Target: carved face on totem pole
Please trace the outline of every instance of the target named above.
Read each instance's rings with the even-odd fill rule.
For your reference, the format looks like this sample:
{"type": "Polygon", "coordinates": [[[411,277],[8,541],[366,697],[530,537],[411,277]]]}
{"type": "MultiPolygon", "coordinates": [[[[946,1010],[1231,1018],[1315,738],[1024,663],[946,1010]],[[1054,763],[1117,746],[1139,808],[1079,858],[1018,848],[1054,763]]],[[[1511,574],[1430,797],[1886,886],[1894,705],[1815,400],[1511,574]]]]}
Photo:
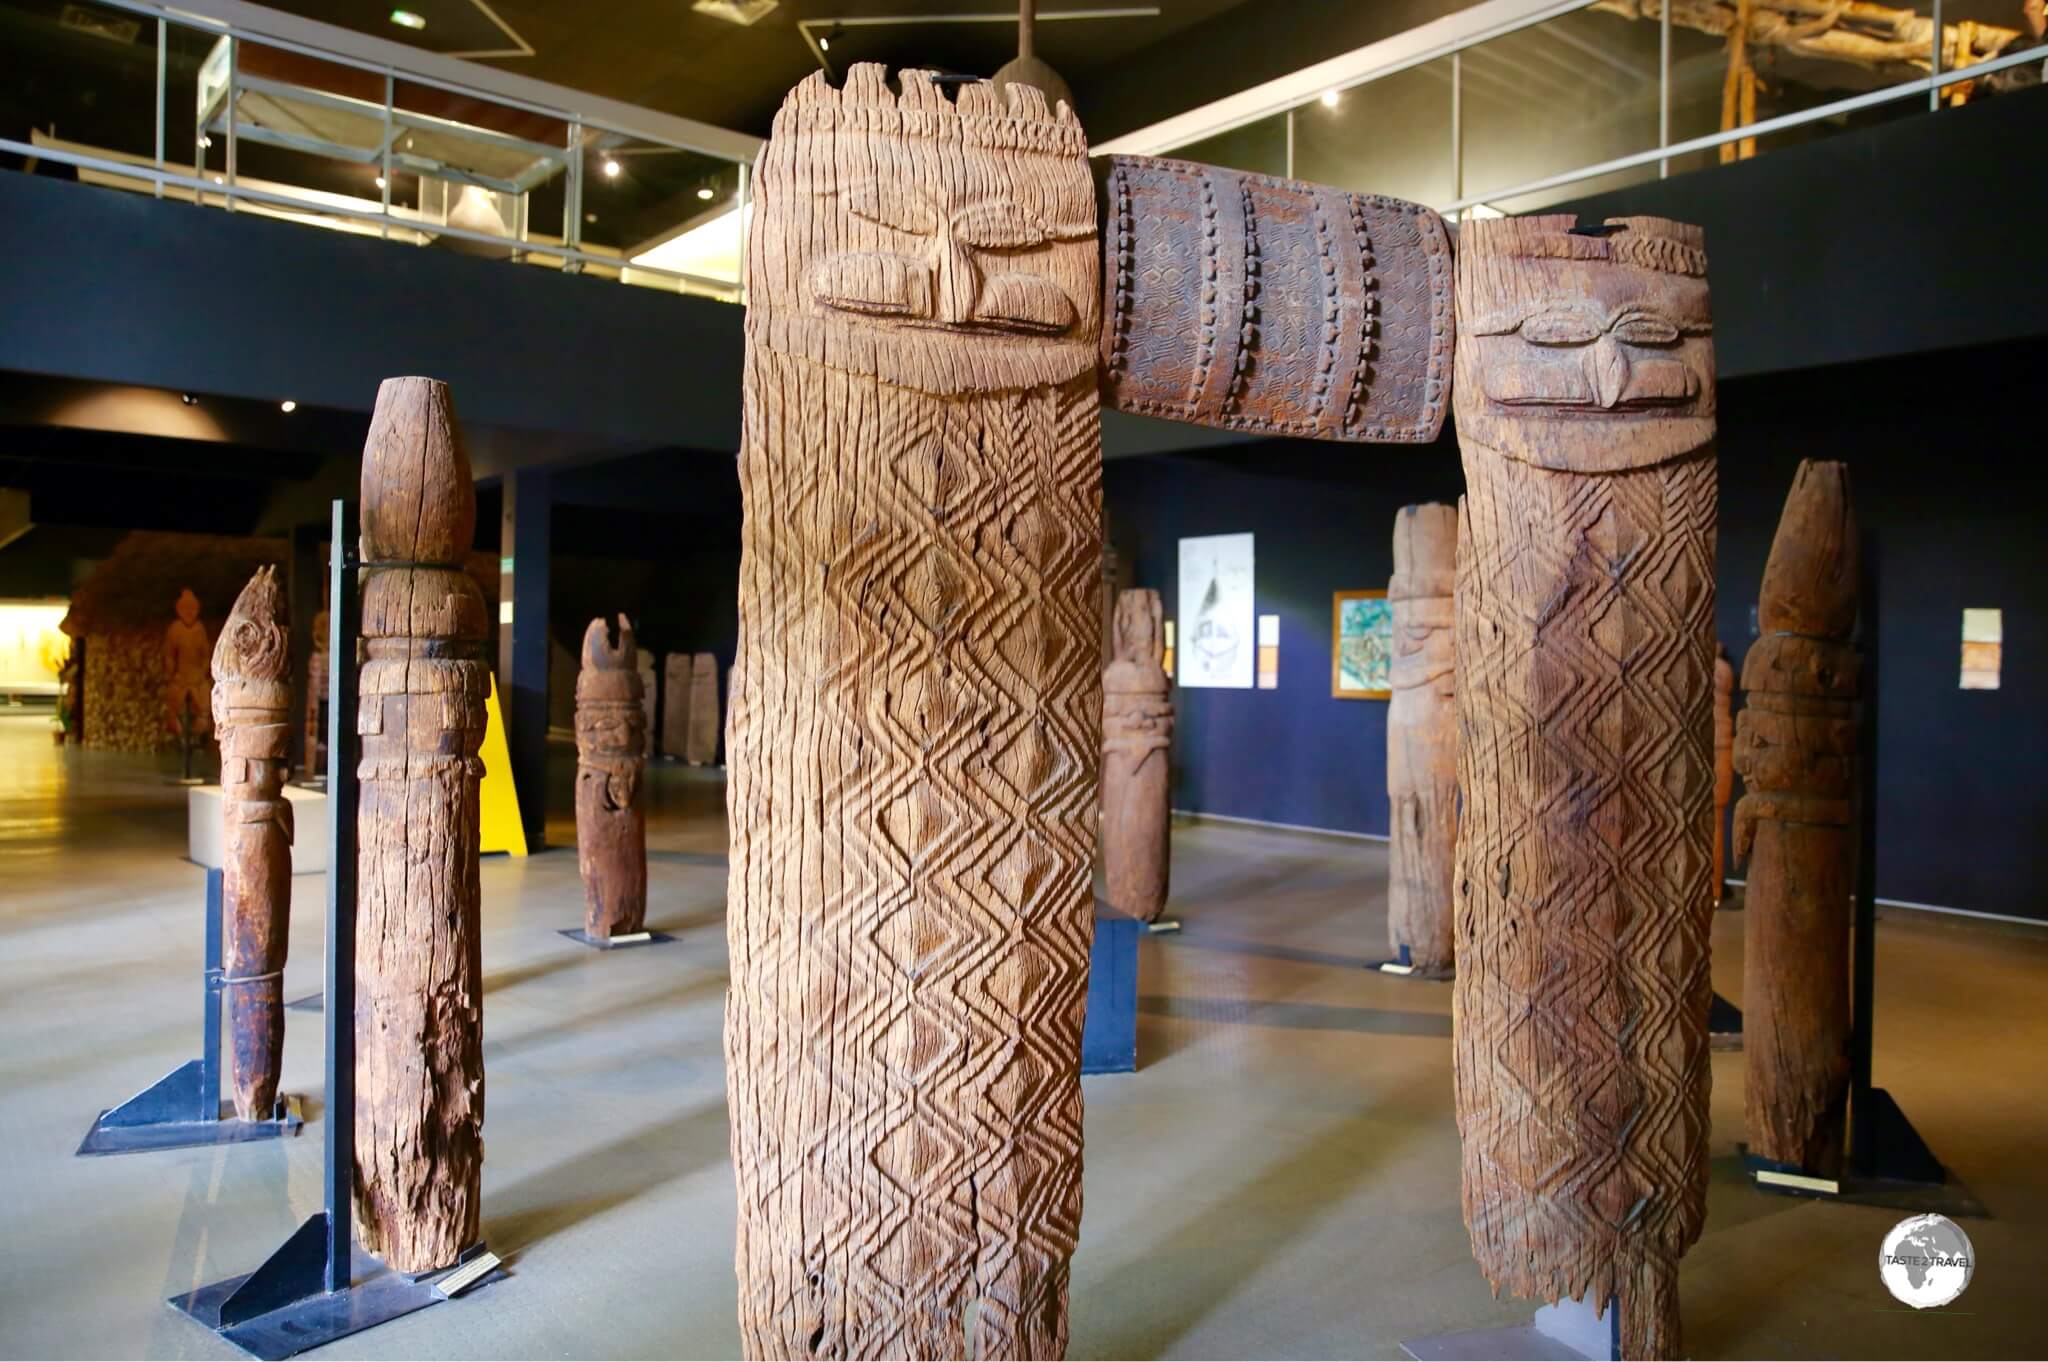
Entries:
{"type": "Polygon", "coordinates": [[[1484,231],[1463,233],[1457,274],[1459,371],[1479,381],[1456,385],[1454,396],[1460,437],[1538,466],[1592,473],[1651,466],[1701,447],[1714,435],[1715,373],[1703,239],[1698,229],[1657,219],[1613,219],[1602,227],[1576,231],[1570,214],[1486,222],[1484,231]]]}
{"type": "Polygon", "coordinates": [[[749,333],[773,349],[932,394],[979,392],[1065,381],[1093,366],[1100,301],[1096,291],[1094,189],[1085,162],[1085,136],[1066,106],[1050,114],[1039,91],[1023,85],[962,84],[950,99],[927,71],[900,72],[900,95],[889,91],[883,66],[861,63],[835,91],[818,72],[792,92],[776,122],[780,141],[801,130],[806,146],[829,145],[831,154],[789,158],[762,171],[795,180],[751,233],[749,333]],[[962,140],[975,155],[945,155],[942,148],[962,140]],[[945,338],[971,334],[972,348],[945,338]]]}
{"type": "Polygon", "coordinates": [[[1144,592],[1126,591],[1117,597],[1114,633],[1115,661],[1157,667],[1163,659],[1163,642],[1160,616],[1156,596],[1148,597],[1144,592]]]}
{"type": "Polygon", "coordinates": [[[178,620],[185,625],[190,626],[196,622],[200,614],[201,604],[193,591],[189,588],[184,588],[174,604],[174,612],[178,620]]]}

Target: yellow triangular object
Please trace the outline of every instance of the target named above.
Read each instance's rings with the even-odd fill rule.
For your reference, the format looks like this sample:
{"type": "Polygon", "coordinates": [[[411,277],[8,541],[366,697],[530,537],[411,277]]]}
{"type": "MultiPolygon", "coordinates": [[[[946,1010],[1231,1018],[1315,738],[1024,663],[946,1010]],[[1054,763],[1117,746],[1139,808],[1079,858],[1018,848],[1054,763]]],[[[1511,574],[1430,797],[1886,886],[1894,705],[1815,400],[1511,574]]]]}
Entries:
{"type": "Polygon", "coordinates": [[[526,856],[528,852],[512,769],[506,733],[493,674],[487,700],[487,727],[480,754],[485,769],[480,789],[480,851],[485,853],[506,852],[516,856],[526,856]]]}

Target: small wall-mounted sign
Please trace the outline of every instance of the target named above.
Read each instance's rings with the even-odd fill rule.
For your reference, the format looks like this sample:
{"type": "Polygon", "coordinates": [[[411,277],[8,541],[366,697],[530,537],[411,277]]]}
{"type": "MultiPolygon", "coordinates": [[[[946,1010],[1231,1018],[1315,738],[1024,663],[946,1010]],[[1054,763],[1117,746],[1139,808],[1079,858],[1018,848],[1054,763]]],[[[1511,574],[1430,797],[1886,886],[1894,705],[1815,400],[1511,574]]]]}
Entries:
{"type": "Polygon", "coordinates": [[[1962,655],[1959,687],[1963,689],[1999,690],[2002,655],[2002,610],[1998,608],[1965,608],[1962,613],[1962,655]]]}

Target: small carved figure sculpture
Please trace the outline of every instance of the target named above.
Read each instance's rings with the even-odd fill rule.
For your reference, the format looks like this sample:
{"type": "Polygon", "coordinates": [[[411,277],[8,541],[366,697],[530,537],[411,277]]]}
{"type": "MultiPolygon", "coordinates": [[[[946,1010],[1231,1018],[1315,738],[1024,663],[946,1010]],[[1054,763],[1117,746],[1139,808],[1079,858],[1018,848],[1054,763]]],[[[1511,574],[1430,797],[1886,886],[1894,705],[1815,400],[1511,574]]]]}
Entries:
{"type": "Polygon", "coordinates": [[[1758,604],[1760,636],[1747,653],[1742,676],[1747,702],[1736,723],[1734,762],[1746,785],[1733,819],[1736,858],[1747,862],[1744,981],[1747,1131],[1752,1154],[1827,1179],[1841,1173],[1850,1072],[1852,906],[1858,853],[1854,812],[1857,783],[1860,658],[1852,638],[1858,612],[1860,545],[1845,463],[1805,461],[1798,468],[1765,568],[1758,604]]]}
{"type": "Polygon", "coordinates": [[[1435,503],[1404,507],[1397,515],[1393,543],[1394,570],[1387,596],[1392,617],[1391,700],[1387,715],[1390,827],[1388,909],[1390,943],[1398,958],[1404,950],[1417,976],[1444,978],[1453,972],[1452,893],[1458,820],[1458,743],[1452,608],[1457,552],[1457,511],[1435,503]]]}
{"type": "Polygon", "coordinates": [[[1638,217],[1580,230],[1569,215],[1473,221],[1461,227],[1457,273],[1456,414],[1466,480],[1455,607],[1462,811],[1456,885],[1455,1069],[1465,1216],[1475,1255],[1490,1281],[1520,1297],[1619,1302],[1621,1354],[1632,1359],[1682,1357],[1676,1267],[1703,1223],[1708,1148],[1710,851],[1715,497],[1715,380],[1705,254],[1697,227],[1638,217]]]}
{"type": "Polygon", "coordinates": [[[446,384],[426,378],[393,378],[380,387],[363,458],[361,552],[360,801],[358,815],[356,1214],[362,1245],[399,1272],[418,1273],[448,1267],[479,1238],[484,1088],[481,1022],[479,796],[490,672],[483,655],[488,629],[482,592],[462,566],[475,534],[475,487],[446,384]]]}
{"type": "Polygon", "coordinates": [[[643,771],[646,759],[645,716],[633,631],[624,614],[619,616],[617,645],[612,644],[605,620],[591,620],[583,641],[580,671],[575,684],[575,728],[578,756],[575,800],[579,863],[586,899],[586,935],[602,940],[642,930],[645,916],[647,873],[643,771]]]}
{"type": "Polygon", "coordinates": [[[167,626],[163,642],[164,688],[167,727],[173,732],[184,733],[189,719],[190,733],[196,739],[210,731],[212,712],[210,662],[213,644],[201,616],[201,602],[189,588],[184,588],[175,602],[175,619],[167,626]]]}
{"type": "Polygon", "coordinates": [[[291,703],[288,616],[284,595],[271,567],[263,567],[240,592],[213,652],[212,708],[221,750],[222,820],[222,957],[232,1097],[237,1116],[246,1121],[269,1120],[276,1109],[284,1029],[282,974],[287,955],[294,827],[292,809],[282,792],[288,766],[291,703]]]}
{"type": "Polygon", "coordinates": [[[1103,672],[1104,703],[1102,785],[1103,828],[1102,841],[1108,903],[1117,912],[1148,922],[1158,920],[1168,897],[1170,857],[1170,752],[1174,713],[1163,658],[1162,606],[1156,590],[1134,589],[1121,592],[1116,603],[1114,659],[1103,672]]]}
{"type": "Polygon", "coordinates": [[[721,731],[721,699],[719,691],[719,671],[715,655],[700,652],[692,657],[685,755],[689,764],[695,766],[711,765],[716,761],[721,731]]]}

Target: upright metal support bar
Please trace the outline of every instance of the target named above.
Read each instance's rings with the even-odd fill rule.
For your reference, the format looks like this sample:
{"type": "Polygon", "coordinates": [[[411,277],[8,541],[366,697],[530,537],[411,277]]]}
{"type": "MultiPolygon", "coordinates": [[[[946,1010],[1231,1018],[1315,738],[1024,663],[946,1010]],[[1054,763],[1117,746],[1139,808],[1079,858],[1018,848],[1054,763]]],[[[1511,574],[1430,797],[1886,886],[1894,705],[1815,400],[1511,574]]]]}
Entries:
{"type": "Polygon", "coordinates": [[[332,505],[329,586],[329,695],[328,844],[330,853],[325,971],[326,1146],[325,1151],[327,1256],[324,1288],[332,1293],[349,1287],[352,1274],[352,1184],[355,1161],[355,966],[357,889],[356,826],[360,784],[354,736],[359,684],[357,642],[360,632],[360,596],[357,586],[359,512],[355,502],[337,500],[332,505]]]}
{"type": "MultiPolygon", "coordinates": [[[[1671,4],[1665,0],[1660,9],[1659,110],[1659,149],[1668,148],[1670,140],[1671,76],[1671,4]]],[[[1665,156],[1659,159],[1659,178],[1669,177],[1670,158],[1665,156]]]]}
{"type": "MultiPolygon", "coordinates": [[[[166,138],[167,57],[167,22],[159,16],[156,25],[156,88],[155,101],[154,164],[159,171],[165,170],[166,138]]],[[[163,181],[159,179],[154,182],[154,196],[160,200],[163,196],[163,181]]]]}
{"type": "Polygon", "coordinates": [[[206,872],[205,945],[200,1092],[201,1120],[218,1120],[221,1098],[221,1046],[223,987],[224,872],[215,866],[206,872]]]}

